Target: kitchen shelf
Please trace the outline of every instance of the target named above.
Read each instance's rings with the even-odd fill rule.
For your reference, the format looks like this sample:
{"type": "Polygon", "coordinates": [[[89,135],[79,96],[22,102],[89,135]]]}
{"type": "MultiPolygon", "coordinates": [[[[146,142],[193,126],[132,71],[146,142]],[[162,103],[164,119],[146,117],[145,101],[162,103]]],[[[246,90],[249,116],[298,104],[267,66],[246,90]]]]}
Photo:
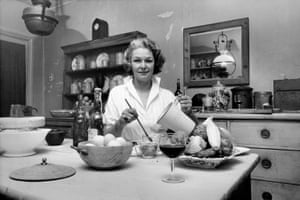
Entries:
{"type": "Polygon", "coordinates": [[[146,34],[138,31],[133,31],[104,38],[72,44],[61,47],[64,53],[64,76],[63,80],[64,84],[62,99],[63,103],[63,109],[72,109],[74,106],[80,90],[83,90],[83,95],[89,97],[89,99],[93,100],[93,87],[99,87],[103,89],[103,102],[105,102],[108,96],[109,90],[109,86],[113,77],[117,75],[126,76],[127,73],[122,62],[123,60],[122,55],[132,40],[141,37],[146,37],[146,34]],[[107,54],[109,59],[106,65],[101,66],[98,61],[104,53],[107,54]],[[87,80],[93,83],[91,87],[85,87],[87,80]],[[74,59],[75,57],[80,59],[80,61],[74,59]],[[75,87],[76,91],[70,89],[75,87]]]}
{"type": "Polygon", "coordinates": [[[78,70],[74,70],[66,71],[65,73],[70,76],[83,75],[91,75],[95,73],[107,72],[112,71],[122,71],[124,70],[124,66],[122,65],[117,65],[113,66],[99,68],[91,69],[78,70]]]}

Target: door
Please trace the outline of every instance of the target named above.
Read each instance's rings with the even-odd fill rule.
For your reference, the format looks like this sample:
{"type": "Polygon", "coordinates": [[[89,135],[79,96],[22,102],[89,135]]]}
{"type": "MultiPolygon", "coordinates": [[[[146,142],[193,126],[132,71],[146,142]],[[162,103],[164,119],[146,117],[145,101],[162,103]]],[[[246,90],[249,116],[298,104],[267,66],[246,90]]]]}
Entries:
{"type": "Polygon", "coordinates": [[[10,104],[21,104],[25,105],[26,99],[26,50],[25,45],[6,41],[0,39],[0,117],[9,116],[10,104]]]}

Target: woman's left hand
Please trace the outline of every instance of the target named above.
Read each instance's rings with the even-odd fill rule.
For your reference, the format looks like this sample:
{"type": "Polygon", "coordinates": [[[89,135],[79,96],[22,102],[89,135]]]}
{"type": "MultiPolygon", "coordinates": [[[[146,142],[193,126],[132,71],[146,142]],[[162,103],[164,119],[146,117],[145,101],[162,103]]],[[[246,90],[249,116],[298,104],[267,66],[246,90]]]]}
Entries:
{"type": "Polygon", "coordinates": [[[181,96],[177,96],[177,100],[178,100],[181,106],[182,111],[186,113],[191,111],[192,106],[192,102],[191,97],[184,95],[179,95],[181,96]]]}

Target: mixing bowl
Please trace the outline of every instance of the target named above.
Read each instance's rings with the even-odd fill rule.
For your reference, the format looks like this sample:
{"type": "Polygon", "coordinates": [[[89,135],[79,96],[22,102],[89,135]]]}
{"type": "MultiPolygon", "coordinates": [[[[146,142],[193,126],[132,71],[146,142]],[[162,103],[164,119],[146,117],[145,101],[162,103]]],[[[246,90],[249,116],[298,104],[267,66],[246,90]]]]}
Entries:
{"type": "Polygon", "coordinates": [[[71,147],[77,150],[80,155],[81,159],[89,166],[93,168],[100,169],[114,168],[117,167],[124,165],[126,163],[130,156],[132,151],[132,144],[129,143],[125,145],[121,146],[102,146],[88,145],[92,143],[88,142],[80,142],[78,146],[79,147],[71,147]]]}
{"type": "Polygon", "coordinates": [[[4,151],[2,155],[5,156],[10,157],[27,156],[32,155],[36,153],[34,149],[39,145],[45,140],[45,137],[51,129],[41,128],[37,128],[39,129],[32,129],[34,130],[26,129],[7,129],[0,131],[0,148],[1,152],[4,151]]]}

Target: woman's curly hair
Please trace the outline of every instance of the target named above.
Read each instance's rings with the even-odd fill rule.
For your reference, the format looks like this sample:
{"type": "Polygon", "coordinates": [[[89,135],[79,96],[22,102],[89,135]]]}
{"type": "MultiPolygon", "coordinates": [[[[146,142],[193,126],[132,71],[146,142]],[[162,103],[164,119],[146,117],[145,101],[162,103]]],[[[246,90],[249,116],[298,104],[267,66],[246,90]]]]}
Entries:
{"type": "Polygon", "coordinates": [[[131,59],[133,50],[137,49],[138,48],[144,48],[148,49],[152,52],[154,59],[154,70],[153,74],[157,74],[160,73],[165,62],[165,58],[161,52],[161,51],[154,41],[153,41],[150,39],[145,37],[143,38],[138,38],[131,41],[128,47],[125,51],[124,54],[124,58],[125,68],[128,73],[132,75],[133,74],[132,72],[131,59]]]}

